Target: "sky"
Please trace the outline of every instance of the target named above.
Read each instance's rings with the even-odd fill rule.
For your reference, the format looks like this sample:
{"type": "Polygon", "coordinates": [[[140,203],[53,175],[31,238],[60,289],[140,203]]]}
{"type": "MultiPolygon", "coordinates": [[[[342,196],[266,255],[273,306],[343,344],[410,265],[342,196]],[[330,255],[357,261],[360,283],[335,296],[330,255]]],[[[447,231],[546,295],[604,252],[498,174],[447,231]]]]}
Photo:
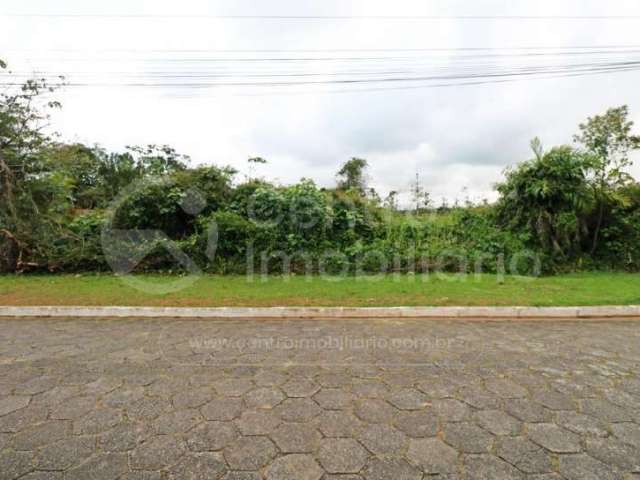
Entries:
{"type": "MultiPolygon", "coordinates": [[[[99,144],[111,150],[122,150],[126,145],[169,144],[191,157],[194,164],[230,165],[247,174],[247,157],[260,156],[269,161],[255,173],[286,185],[306,176],[322,186],[335,185],[335,173],[349,157],[365,157],[370,164],[369,181],[383,196],[392,189],[400,192],[404,203],[417,172],[436,205],[442,201],[496,199],[493,185],[501,179],[504,168],[530,158],[529,141],[537,135],[546,147],[570,142],[580,122],[613,106],[627,104],[640,130],[640,73],[636,67],[611,68],[624,62],[640,62],[640,3],[635,0],[494,1],[361,0],[244,0],[222,1],[113,0],[108,2],[25,0],[3,0],[0,6],[0,53],[18,77],[65,74],[68,84],[58,95],[64,106],[51,121],[64,140],[99,144]],[[589,75],[594,64],[605,71],[589,75]]],[[[640,178],[640,158],[631,172],[640,178]]]]}

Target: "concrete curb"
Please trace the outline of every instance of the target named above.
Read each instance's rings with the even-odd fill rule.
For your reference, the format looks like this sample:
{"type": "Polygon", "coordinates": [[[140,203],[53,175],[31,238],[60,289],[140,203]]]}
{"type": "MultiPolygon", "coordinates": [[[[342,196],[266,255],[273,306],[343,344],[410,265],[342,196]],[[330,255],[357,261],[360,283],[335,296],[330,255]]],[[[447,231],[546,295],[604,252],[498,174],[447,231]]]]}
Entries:
{"type": "Polygon", "coordinates": [[[180,318],[224,319],[232,318],[275,319],[356,318],[431,318],[454,319],[549,319],[628,318],[640,318],[640,306],[556,307],[366,307],[362,308],[348,307],[281,307],[247,308],[223,307],[213,308],[153,307],[126,307],[122,306],[104,307],[67,307],[45,306],[28,307],[0,306],[0,317],[14,318],[23,317],[39,318],[48,317],[99,318],[180,318]]]}

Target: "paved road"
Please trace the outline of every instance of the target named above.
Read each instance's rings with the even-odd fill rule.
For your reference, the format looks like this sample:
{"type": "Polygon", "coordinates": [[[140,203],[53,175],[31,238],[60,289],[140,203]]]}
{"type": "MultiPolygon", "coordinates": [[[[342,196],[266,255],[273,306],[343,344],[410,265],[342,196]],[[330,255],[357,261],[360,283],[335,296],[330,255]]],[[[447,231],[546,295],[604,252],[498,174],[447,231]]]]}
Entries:
{"type": "Polygon", "coordinates": [[[345,321],[0,320],[0,479],[55,479],[181,479],[410,480],[499,479],[572,480],[640,479],[640,438],[640,321],[585,322],[345,321]]]}

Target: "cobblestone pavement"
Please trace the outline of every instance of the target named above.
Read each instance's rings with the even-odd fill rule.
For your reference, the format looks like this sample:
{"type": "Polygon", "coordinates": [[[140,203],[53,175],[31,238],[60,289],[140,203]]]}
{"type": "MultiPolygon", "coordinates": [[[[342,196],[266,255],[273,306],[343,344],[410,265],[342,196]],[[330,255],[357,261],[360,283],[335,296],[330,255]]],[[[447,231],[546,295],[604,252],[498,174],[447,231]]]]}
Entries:
{"type": "Polygon", "coordinates": [[[173,479],[418,480],[488,479],[577,480],[640,479],[640,321],[575,322],[371,321],[195,321],[163,320],[0,320],[0,479],[137,480],[173,479]]]}

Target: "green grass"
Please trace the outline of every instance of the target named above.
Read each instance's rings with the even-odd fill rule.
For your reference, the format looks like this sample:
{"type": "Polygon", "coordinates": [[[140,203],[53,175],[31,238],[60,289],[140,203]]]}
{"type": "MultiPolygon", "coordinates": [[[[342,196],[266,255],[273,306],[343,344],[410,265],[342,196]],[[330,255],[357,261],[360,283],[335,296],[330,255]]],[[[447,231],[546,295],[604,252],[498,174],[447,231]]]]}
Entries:
{"type": "Polygon", "coordinates": [[[450,275],[362,277],[358,278],[284,277],[269,277],[265,280],[257,276],[250,282],[243,276],[202,276],[193,283],[173,293],[154,293],[148,286],[168,286],[178,278],[159,275],[143,275],[132,277],[145,287],[138,289],[122,278],[110,275],[0,276],[0,305],[81,305],[94,306],[115,305],[138,306],[414,306],[483,306],[488,305],[559,306],[640,304],[640,274],[610,273],[585,273],[540,278],[506,277],[499,283],[495,275],[465,276],[450,275]]]}

